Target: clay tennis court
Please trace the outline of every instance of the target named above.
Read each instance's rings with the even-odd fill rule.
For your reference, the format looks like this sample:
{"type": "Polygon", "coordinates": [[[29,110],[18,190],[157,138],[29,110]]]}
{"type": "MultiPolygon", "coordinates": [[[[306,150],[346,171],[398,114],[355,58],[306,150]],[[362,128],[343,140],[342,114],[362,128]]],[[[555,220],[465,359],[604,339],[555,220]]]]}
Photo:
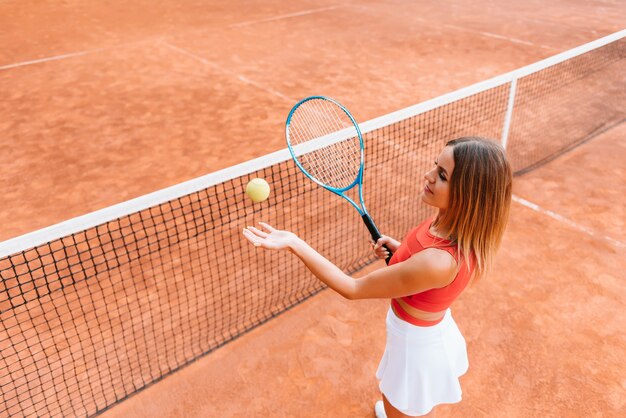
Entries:
{"type": "MultiPolygon", "coordinates": [[[[4,2],[0,2],[0,139],[3,143],[1,184],[6,200],[0,211],[2,241],[141,196],[285,148],[284,121],[291,106],[302,97],[321,93],[341,100],[361,122],[381,116],[538,61],[623,29],[624,13],[618,2],[499,3],[459,1],[449,5],[434,1],[308,2],[120,2],[4,2]]],[[[626,406],[623,359],[626,354],[623,286],[626,190],[624,124],[616,124],[550,161],[515,178],[511,220],[494,272],[463,295],[452,311],[469,344],[470,370],[462,379],[464,399],[459,405],[441,407],[440,416],[620,416],[626,406]]],[[[87,415],[107,409],[103,416],[294,416],[373,417],[373,404],[379,397],[374,373],[384,348],[386,301],[347,301],[325,290],[159,380],[118,403],[115,396],[71,409],[36,409],[51,393],[44,391],[29,405],[28,372],[20,375],[28,390],[1,394],[7,414],[64,415],[71,410],[87,415]]],[[[0,374],[0,384],[7,389],[17,369],[35,370],[38,359],[32,364],[13,363],[0,374]]],[[[120,387],[142,386],[111,371],[111,379],[120,387]]],[[[7,363],[14,350],[2,339],[2,355],[7,363]]],[[[120,313],[121,322],[142,314],[131,311],[120,313]]],[[[245,215],[252,221],[260,221],[253,209],[245,215]]],[[[148,297],[149,285],[136,294],[148,297]]],[[[82,287],[75,294],[89,297],[82,287]]],[[[171,304],[184,303],[172,296],[171,304]]],[[[215,248],[215,255],[229,249],[215,248]]]]}

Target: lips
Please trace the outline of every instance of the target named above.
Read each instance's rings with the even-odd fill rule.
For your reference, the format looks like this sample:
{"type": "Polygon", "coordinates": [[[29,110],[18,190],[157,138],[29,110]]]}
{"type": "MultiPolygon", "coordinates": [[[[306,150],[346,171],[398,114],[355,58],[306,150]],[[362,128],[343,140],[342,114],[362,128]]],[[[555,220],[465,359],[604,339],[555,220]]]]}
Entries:
{"type": "Polygon", "coordinates": [[[427,186],[429,185],[426,185],[424,189],[424,191],[428,193],[433,194],[432,190],[427,186]]]}

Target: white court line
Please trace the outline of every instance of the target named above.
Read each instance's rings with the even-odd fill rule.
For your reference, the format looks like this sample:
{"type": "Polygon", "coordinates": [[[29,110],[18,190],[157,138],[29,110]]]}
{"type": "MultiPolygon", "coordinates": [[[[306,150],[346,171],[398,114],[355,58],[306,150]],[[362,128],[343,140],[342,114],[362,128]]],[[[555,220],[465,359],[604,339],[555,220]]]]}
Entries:
{"type": "Polygon", "coordinates": [[[552,211],[543,208],[538,205],[517,196],[513,194],[512,200],[522,205],[535,211],[546,215],[556,220],[588,235],[600,239],[605,240],[621,248],[626,248],[626,244],[604,235],[599,234],[592,230],[576,223],[552,211]]]}
{"type": "Polygon", "coordinates": [[[43,58],[35,60],[28,61],[22,62],[1,66],[0,67],[0,71],[25,66],[42,63],[53,61],[60,60],[68,58],[81,56],[89,54],[96,52],[101,51],[101,48],[96,50],[91,50],[72,53],[55,56],[43,58]]]}
{"type": "MultiPolygon", "coordinates": [[[[440,26],[462,31],[479,34],[483,36],[504,40],[514,43],[537,47],[553,51],[557,51],[561,48],[557,48],[547,45],[537,44],[527,41],[501,35],[489,32],[481,31],[468,28],[460,26],[448,24],[440,24],[434,23],[430,20],[418,17],[414,17],[415,21],[420,21],[431,25],[439,27],[440,26]]],[[[375,13],[377,13],[367,6],[358,6],[360,9],[369,11],[375,13]]]]}
{"type": "Polygon", "coordinates": [[[220,72],[236,78],[244,83],[255,87],[268,93],[290,102],[294,104],[295,100],[286,96],[279,92],[270,88],[264,86],[244,76],[225,69],[208,60],[179,47],[173,45],[163,40],[158,40],[159,43],[169,48],[204,64],[220,72]]]}
{"type": "Polygon", "coordinates": [[[346,6],[342,5],[336,5],[328,7],[316,9],[312,9],[294,13],[276,16],[268,18],[242,22],[234,24],[229,25],[229,27],[234,28],[246,26],[258,23],[262,23],[279,20],[302,16],[312,14],[323,12],[335,9],[346,6]]]}
{"type": "Polygon", "coordinates": [[[454,25],[446,24],[442,24],[442,26],[454,29],[468,32],[475,33],[485,36],[508,41],[514,43],[525,45],[532,46],[554,51],[559,50],[558,48],[540,44],[536,44],[531,42],[518,39],[488,32],[476,30],[454,25]]]}
{"type": "Polygon", "coordinates": [[[152,42],[156,41],[151,39],[149,40],[145,40],[134,42],[116,45],[108,47],[99,48],[91,50],[82,51],[59,55],[21,62],[0,66],[0,71],[5,70],[26,66],[60,60],[106,51],[130,46],[138,45],[144,43],[152,42]]]}

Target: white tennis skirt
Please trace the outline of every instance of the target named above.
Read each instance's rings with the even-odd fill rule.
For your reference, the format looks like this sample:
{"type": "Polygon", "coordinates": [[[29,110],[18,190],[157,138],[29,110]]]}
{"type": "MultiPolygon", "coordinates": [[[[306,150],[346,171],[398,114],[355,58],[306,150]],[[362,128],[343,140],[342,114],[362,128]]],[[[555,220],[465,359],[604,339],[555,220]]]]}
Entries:
{"type": "Polygon", "coordinates": [[[459,379],[469,368],[465,341],[452,317],[450,309],[447,310],[442,321],[433,326],[427,327],[416,326],[399,319],[390,307],[386,320],[387,339],[385,350],[375,376],[380,380],[379,388],[391,404],[406,415],[417,416],[428,414],[435,405],[446,403],[456,403],[461,400],[462,392],[459,379]]]}

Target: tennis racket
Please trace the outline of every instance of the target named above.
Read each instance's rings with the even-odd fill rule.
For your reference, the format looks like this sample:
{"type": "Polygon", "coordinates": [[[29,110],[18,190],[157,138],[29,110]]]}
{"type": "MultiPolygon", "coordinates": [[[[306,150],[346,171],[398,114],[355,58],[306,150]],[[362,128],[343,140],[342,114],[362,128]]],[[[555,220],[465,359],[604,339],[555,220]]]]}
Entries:
{"type": "MultiPolygon", "coordinates": [[[[358,124],[346,108],[333,99],[322,96],[311,96],[300,101],[291,109],[286,122],[286,136],[288,148],[296,165],[308,178],[324,188],[344,198],[358,211],[375,243],[381,236],[365,206],[362,193],[364,161],[364,144],[358,124]],[[359,205],[345,194],[358,185],[359,205]]],[[[386,260],[388,265],[392,254],[388,247],[384,246],[390,255],[386,260]]]]}

